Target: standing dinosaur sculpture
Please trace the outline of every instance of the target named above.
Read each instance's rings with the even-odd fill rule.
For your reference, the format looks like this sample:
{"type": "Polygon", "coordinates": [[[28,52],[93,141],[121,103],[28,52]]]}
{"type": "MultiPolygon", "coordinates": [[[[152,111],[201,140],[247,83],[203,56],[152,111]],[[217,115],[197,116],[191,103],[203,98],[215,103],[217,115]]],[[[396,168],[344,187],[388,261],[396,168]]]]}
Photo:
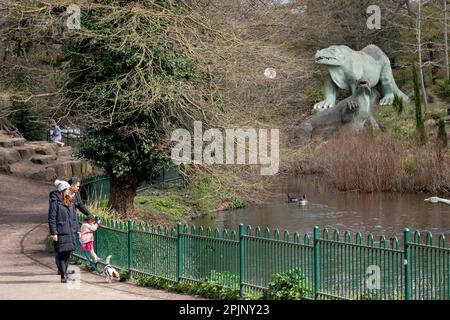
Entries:
{"type": "Polygon", "coordinates": [[[381,49],[374,45],[370,45],[359,51],[355,51],[347,46],[342,45],[338,46],[334,45],[322,50],[318,51],[315,56],[315,63],[327,66],[329,75],[325,83],[325,99],[314,106],[315,110],[335,107],[337,89],[351,90],[353,96],[355,94],[357,81],[362,78],[367,79],[373,88],[380,84],[381,90],[381,96],[380,105],[388,105],[392,104],[396,95],[405,102],[409,101],[409,97],[399,90],[394,80],[389,59],[381,49]]]}

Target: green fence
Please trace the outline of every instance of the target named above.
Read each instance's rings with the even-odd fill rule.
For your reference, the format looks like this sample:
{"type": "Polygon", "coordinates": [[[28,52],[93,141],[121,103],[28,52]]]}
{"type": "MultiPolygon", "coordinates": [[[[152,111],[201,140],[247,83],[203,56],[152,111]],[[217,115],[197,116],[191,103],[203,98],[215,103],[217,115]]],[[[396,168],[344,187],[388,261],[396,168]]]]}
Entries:
{"type": "MultiPolygon", "coordinates": [[[[80,191],[81,198],[85,201],[94,201],[105,200],[109,199],[110,189],[109,176],[106,174],[99,174],[101,175],[92,176],[82,180],[80,191]]],[[[178,180],[182,178],[178,171],[176,167],[170,167],[170,166],[162,169],[156,183],[163,183],[178,180]]],[[[141,192],[148,189],[154,185],[147,182],[144,182],[138,187],[137,192],[141,192]]]]}
{"type": "MultiPolygon", "coordinates": [[[[105,220],[95,234],[95,251],[102,261],[111,254],[111,265],[129,271],[130,276],[149,275],[173,281],[214,281],[222,286],[240,290],[242,294],[248,291],[261,291],[267,288],[273,274],[284,272],[297,268],[301,269],[306,279],[307,292],[311,293],[306,299],[324,299],[429,300],[450,300],[450,248],[446,247],[445,237],[441,235],[435,245],[431,234],[421,235],[418,231],[411,237],[407,228],[402,239],[393,238],[388,240],[382,237],[376,242],[370,233],[364,240],[360,232],[352,236],[348,231],[342,235],[336,230],[314,228],[312,235],[301,236],[297,233],[290,235],[286,230],[281,236],[280,231],[240,226],[238,231],[204,229],[177,224],[177,228],[163,228],[131,221],[125,222],[105,220]]],[[[79,249],[75,255],[84,258],[79,249]]]]}

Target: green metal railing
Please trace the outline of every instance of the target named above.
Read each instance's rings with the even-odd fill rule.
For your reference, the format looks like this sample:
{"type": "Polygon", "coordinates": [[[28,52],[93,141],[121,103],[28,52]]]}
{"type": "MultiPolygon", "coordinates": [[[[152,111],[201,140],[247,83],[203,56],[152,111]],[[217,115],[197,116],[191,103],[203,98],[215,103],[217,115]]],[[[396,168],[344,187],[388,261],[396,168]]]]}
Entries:
{"type": "MultiPolygon", "coordinates": [[[[94,201],[105,200],[109,199],[110,189],[110,185],[109,178],[108,174],[99,174],[101,175],[92,176],[82,180],[80,191],[80,195],[83,201],[94,201]]],[[[166,167],[161,170],[159,178],[157,179],[158,183],[164,183],[168,182],[182,179],[181,175],[178,173],[177,168],[171,167],[166,167]]],[[[154,185],[149,183],[143,182],[137,189],[138,193],[146,190],[152,187],[154,185]]]]}
{"type": "MultiPolygon", "coordinates": [[[[364,242],[361,232],[352,236],[348,231],[342,235],[336,230],[314,228],[312,240],[309,235],[300,236],[297,232],[291,236],[286,230],[281,236],[279,230],[272,232],[268,229],[239,226],[239,232],[226,230],[212,229],[178,224],[176,228],[162,228],[132,221],[122,222],[105,219],[95,235],[95,251],[102,261],[111,254],[111,265],[129,271],[130,276],[149,275],[173,281],[214,281],[221,286],[239,290],[243,294],[248,291],[258,292],[267,288],[273,274],[284,272],[298,268],[303,272],[307,294],[304,299],[355,299],[404,300],[415,299],[450,300],[450,252],[443,235],[439,235],[438,244],[434,246],[432,236],[429,232],[424,237],[417,231],[411,240],[409,229],[405,230],[401,245],[397,237],[387,240],[382,236],[377,243],[370,233],[364,242]]],[[[83,259],[83,254],[78,250],[75,254],[83,259]]]]}

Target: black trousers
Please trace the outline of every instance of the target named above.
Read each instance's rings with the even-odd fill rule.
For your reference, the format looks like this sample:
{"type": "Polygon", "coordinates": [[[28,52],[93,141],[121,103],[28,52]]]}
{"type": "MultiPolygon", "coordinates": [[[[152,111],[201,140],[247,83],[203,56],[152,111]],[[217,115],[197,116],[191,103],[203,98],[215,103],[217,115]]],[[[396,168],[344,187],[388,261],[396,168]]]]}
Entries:
{"type": "Polygon", "coordinates": [[[57,252],[56,262],[61,278],[63,278],[67,275],[67,271],[69,263],[69,258],[71,254],[71,251],[60,251],[62,252],[57,252]]]}

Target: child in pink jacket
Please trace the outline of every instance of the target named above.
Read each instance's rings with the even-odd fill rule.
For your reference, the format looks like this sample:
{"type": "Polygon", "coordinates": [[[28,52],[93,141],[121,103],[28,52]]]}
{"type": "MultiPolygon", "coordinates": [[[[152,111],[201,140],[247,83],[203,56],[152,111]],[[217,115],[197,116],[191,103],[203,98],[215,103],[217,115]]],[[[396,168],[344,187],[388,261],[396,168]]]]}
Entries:
{"type": "Polygon", "coordinates": [[[93,234],[97,229],[99,227],[100,221],[96,222],[95,217],[90,215],[86,217],[82,224],[80,231],[80,244],[81,242],[80,250],[84,251],[88,251],[93,261],[97,266],[99,259],[95,253],[93,243],[94,245],[94,238],[93,234]]]}

